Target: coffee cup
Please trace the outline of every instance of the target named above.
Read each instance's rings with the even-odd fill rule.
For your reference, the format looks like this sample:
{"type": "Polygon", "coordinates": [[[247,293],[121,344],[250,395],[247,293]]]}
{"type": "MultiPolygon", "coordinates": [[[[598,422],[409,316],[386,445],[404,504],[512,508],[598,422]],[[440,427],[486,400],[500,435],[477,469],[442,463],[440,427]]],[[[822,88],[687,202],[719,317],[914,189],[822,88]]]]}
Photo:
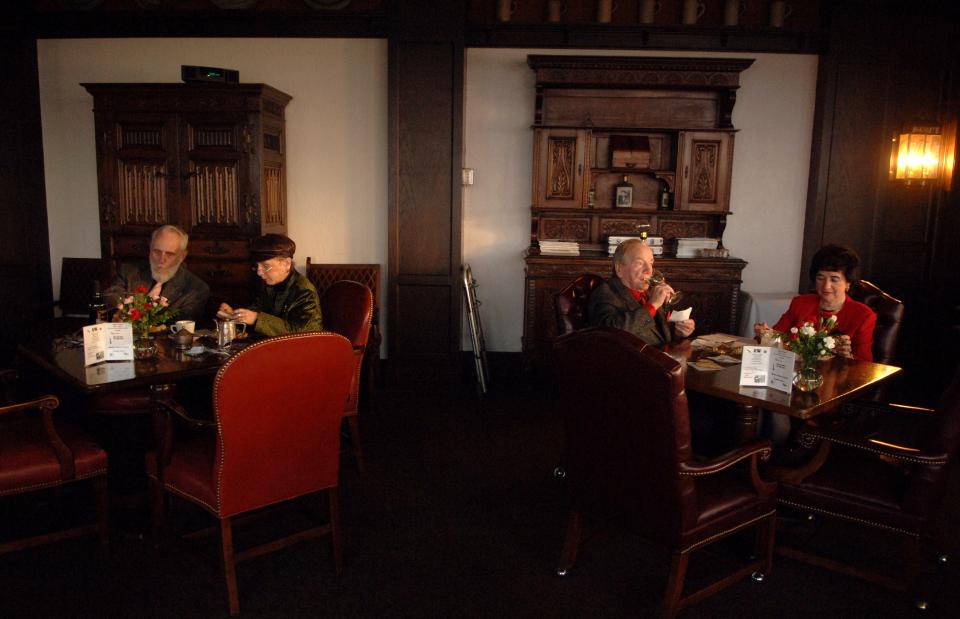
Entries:
{"type": "Polygon", "coordinates": [[[195,321],[189,320],[181,320],[176,322],[170,326],[170,331],[173,333],[177,333],[182,330],[184,330],[192,334],[195,332],[195,321]]]}
{"type": "Polygon", "coordinates": [[[773,0],[770,5],[770,18],[769,25],[773,28],[780,28],[784,27],[785,20],[792,12],[793,7],[785,0],[773,0]]]}

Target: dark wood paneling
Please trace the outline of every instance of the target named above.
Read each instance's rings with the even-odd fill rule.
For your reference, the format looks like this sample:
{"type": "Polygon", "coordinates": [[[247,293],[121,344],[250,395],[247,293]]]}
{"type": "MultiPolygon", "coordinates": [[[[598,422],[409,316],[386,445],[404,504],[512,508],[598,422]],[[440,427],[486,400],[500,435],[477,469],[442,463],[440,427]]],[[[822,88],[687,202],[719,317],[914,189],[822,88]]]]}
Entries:
{"type": "Polygon", "coordinates": [[[6,365],[12,359],[12,339],[25,321],[52,316],[51,279],[44,183],[36,49],[35,40],[18,36],[19,20],[13,19],[0,29],[0,86],[3,90],[4,112],[0,117],[0,218],[3,224],[0,228],[0,365],[6,365]]]}
{"type": "Polygon", "coordinates": [[[400,183],[398,200],[399,216],[397,235],[404,239],[416,239],[399,256],[398,271],[405,274],[448,275],[451,267],[451,189],[453,77],[452,67],[453,57],[451,45],[442,43],[406,43],[398,59],[403,88],[398,101],[398,112],[402,122],[399,144],[400,183]]]}

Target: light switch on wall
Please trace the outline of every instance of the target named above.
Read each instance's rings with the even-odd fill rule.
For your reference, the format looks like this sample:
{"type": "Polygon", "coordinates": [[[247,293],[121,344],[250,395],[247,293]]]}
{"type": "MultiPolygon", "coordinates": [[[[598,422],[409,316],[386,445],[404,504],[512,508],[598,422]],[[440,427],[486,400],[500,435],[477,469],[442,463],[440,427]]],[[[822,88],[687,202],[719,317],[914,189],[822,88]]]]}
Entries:
{"type": "Polygon", "coordinates": [[[462,185],[467,186],[473,185],[474,181],[474,168],[462,168],[462,185]]]}

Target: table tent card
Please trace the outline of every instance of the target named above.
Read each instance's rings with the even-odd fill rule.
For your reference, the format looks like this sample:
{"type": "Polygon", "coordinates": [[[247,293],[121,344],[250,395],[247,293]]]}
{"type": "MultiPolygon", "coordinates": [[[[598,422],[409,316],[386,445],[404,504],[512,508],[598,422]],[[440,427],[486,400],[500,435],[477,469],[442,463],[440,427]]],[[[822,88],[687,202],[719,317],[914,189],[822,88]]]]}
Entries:
{"type": "Polygon", "coordinates": [[[769,387],[789,393],[792,389],[793,372],[795,357],[795,353],[774,347],[752,346],[744,346],[741,365],[740,384],[752,387],[769,387]]]}
{"type": "Polygon", "coordinates": [[[89,366],[105,361],[122,361],[134,359],[132,325],[124,322],[117,323],[103,323],[83,327],[84,353],[84,365],[89,366]]]}

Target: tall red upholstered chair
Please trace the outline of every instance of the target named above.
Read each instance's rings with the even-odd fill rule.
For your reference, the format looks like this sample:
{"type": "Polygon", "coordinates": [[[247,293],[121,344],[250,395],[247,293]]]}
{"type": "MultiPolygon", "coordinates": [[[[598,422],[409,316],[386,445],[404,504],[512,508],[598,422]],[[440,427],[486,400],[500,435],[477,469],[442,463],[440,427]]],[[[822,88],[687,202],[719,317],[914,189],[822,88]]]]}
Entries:
{"type": "Polygon", "coordinates": [[[338,574],[342,564],[339,542],[337,492],[340,452],[340,430],[343,409],[354,370],[354,355],[349,341],[337,334],[324,332],[289,335],[265,340],[243,349],[225,363],[216,376],[213,388],[215,434],[202,434],[173,442],[169,424],[160,448],[147,454],[147,471],[152,483],[152,499],[155,527],[159,530],[164,514],[163,501],[166,492],[201,506],[219,520],[224,575],[231,615],[240,611],[235,564],[308,538],[330,534],[338,574]],[[234,552],[232,520],[239,515],[324,490],[328,490],[330,522],[238,553],[234,552]]]}
{"type": "Polygon", "coordinates": [[[107,545],[109,536],[108,521],[107,478],[108,461],[106,452],[79,430],[54,420],[54,411],[59,405],[58,399],[51,395],[28,401],[0,406],[0,498],[40,491],[88,479],[94,487],[97,518],[96,522],[24,539],[0,539],[0,554],[14,551],[72,537],[97,533],[102,545],[107,545]]]}
{"type": "Polygon", "coordinates": [[[557,338],[554,349],[567,443],[566,475],[570,489],[571,508],[558,574],[564,575],[574,566],[585,518],[609,519],[672,551],[672,565],[661,614],[672,617],[678,611],[756,571],[770,571],[775,521],[775,485],[760,480],[756,461],[770,454],[769,440],[756,440],[712,460],[695,460],[691,449],[689,418],[681,363],[623,330],[608,328],[588,328],[557,338]],[[682,595],[690,555],[697,549],[748,527],[756,527],[754,558],[733,573],[694,593],[682,595]]]}
{"type": "Polygon", "coordinates": [[[926,556],[936,547],[939,521],[943,511],[943,499],[948,487],[947,478],[960,456],[960,374],[958,370],[935,410],[912,407],[873,407],[872,412],[833,426],[805,427],[800,434],[800,441],[819,440],[828,447],[821,465],[789,480],[780,481],[780,504],[826,519],[847,522],[850,526],[871,528],[878,538],[892,538],[903,549],[905,569],[883,573],[870,566],[846,564],[835,558],[813,554],[805,544],[793,547],[777,545],[778,553],[825,568],[856,576],[892,589],[907,592],[919,608],[927,608],[926,556]]]}
{"type": "Polygon", "coordinates": [[[589,273],[584,273],[553,296],[558,335],[563,335],[588,326],[588,303],[590,294],[604,280],[599,276],[589,273]]]}
{"type": "Polygon", "coordinates": [[[365,285],[354,281],[342,280],[334,283],[326,289],[321,299],[321,305],[325,329],[339,334],[351,341],[354,353],[354,373],[349,395],[343,413],[349,425],[351,436],[351,447],[359,469],[364,471],[364,463],[358,419],[358,405],[361,371],[371,327],[373,311],[373,298],[371,290],[365,285]]]}

